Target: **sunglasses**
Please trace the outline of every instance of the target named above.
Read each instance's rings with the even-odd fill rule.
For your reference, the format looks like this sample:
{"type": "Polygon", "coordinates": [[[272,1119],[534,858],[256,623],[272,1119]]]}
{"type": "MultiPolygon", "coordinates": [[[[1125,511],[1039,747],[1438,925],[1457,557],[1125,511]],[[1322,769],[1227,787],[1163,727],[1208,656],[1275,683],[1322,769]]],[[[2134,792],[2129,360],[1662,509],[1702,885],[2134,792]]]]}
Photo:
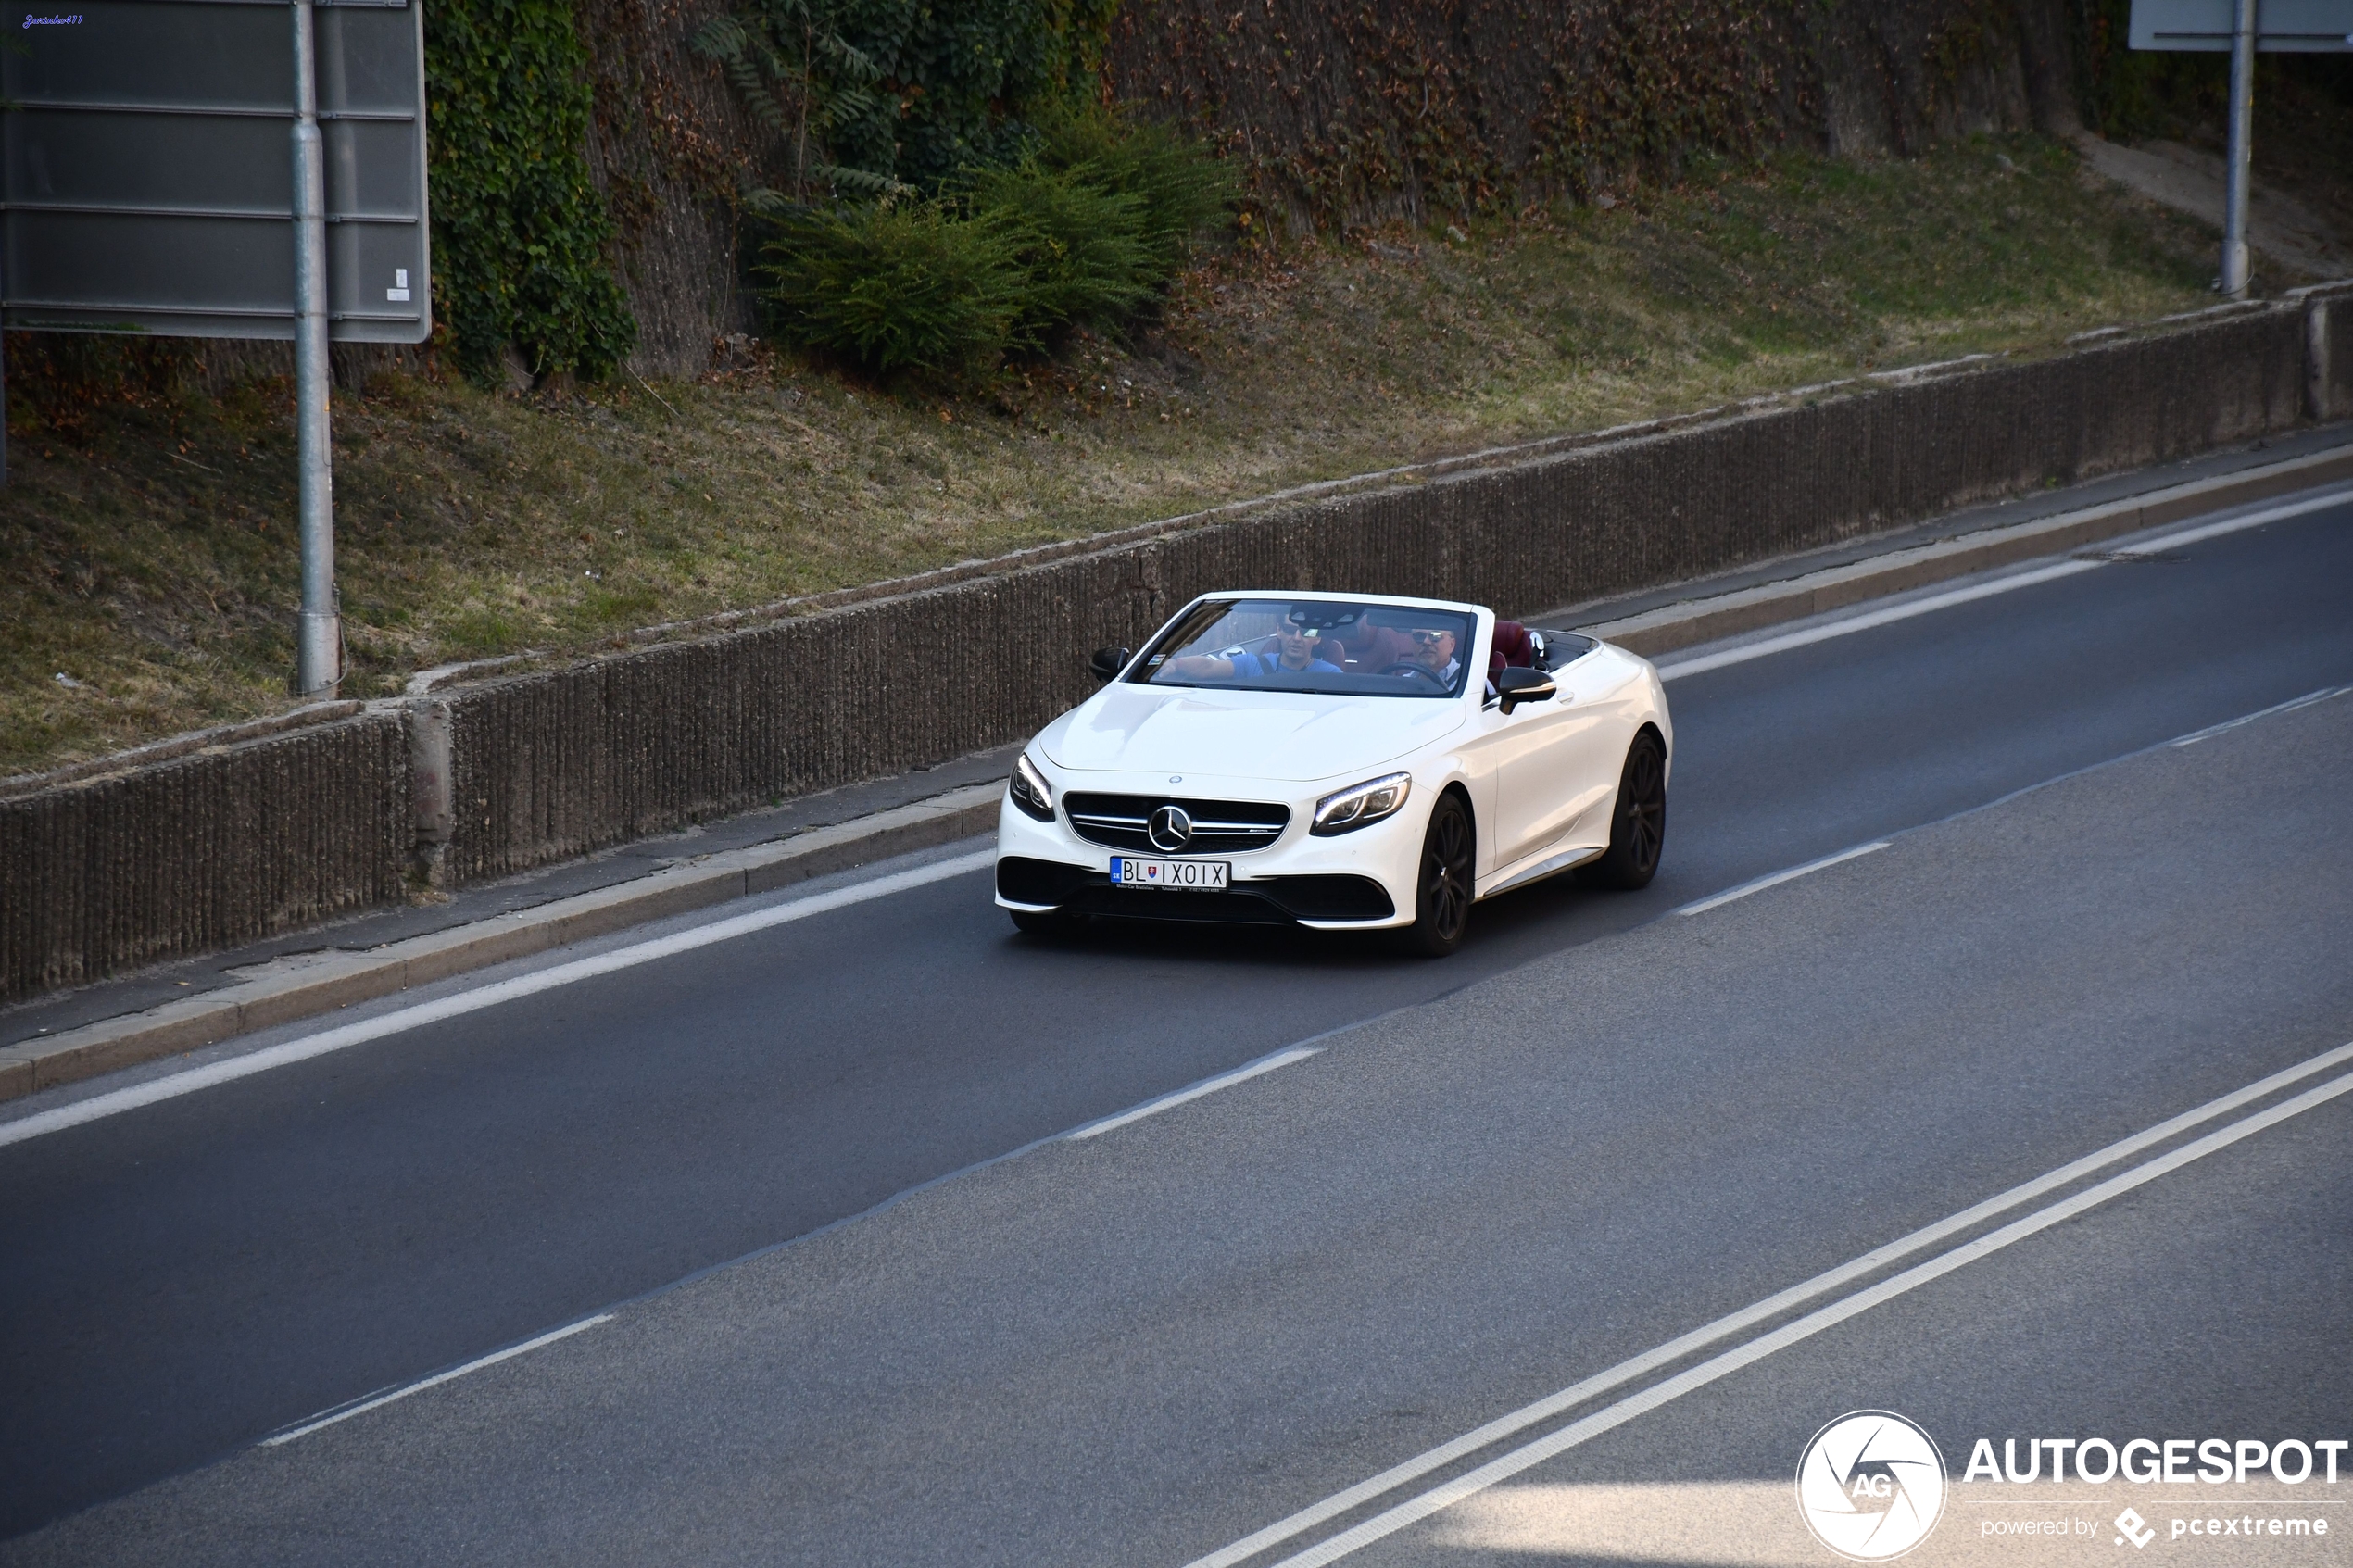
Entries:
{"type": "Polygon", "coordinates": [[[1442,638],[1452,637],[1454,633],[1449,631],[1416,630],[1409,633],[1414,640],[1424,645],[1433,644],[1442,638]]]}

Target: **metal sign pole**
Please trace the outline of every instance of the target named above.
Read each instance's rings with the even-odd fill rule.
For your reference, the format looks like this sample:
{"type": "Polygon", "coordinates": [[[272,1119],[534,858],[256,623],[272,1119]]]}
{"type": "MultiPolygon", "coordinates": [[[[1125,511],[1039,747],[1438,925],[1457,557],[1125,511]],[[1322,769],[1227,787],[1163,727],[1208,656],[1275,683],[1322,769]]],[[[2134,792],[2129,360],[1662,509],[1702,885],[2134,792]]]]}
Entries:
{"type": "Polygon", "coordinates": [[[2233,0],[2224,226],[2218,289],[2226,299],[2244,298],[2249,287],[2248,246],[2246,241],[2251,149],[2251,102],[2256,48],[2257,0],[2233,0]]]}
{"type": "Polygon", "coordinates": [[[2228,52],[2231,59],[2223,240],[2216,289],[2229,299],[2243,299],[2249,291],[2248,209],[2250,194],[2251,108],[2257,52],[2353,54],[2353,0],[2132,0],[2128,39],[2133,50],[2228,52]]]}
{"type": "Polygon", "coordinates": [[[302,595],[297,657],[297,691],[306,696],[333,687],[341,677],[341,638],[334,590],[328,301],[322,141],[317,117],[313,0],[293,0],[295,116],[292,134],[295,261],[295,363],[302,595]]]}

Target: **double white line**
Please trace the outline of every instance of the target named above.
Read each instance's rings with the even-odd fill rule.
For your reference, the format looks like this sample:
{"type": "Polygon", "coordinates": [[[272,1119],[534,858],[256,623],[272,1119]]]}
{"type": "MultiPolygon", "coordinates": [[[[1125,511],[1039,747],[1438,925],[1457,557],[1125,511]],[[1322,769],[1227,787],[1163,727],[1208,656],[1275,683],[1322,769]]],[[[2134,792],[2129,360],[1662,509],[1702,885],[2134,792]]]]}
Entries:
{"type": "MultiPolygon", "coordinates": [[[[1895,1263],[2304,1080],[2353,1061],[2352,1043],[2255,1083],[1942,1220],[1516,1411],[1367,1479],[1192,1562],[1187,1568],[1231,1568],[1422,1477],[1823,1297],[1833,1295],[1895,1263]]],[[[1273,1568],[1320,1568],[1699,1387],[2138,1186],[2353,1090],[2349,1073],[2215,1130],[1874,1284],[1868,1285],[1407,1499],[1277,1563],[1273,1568]]]]}

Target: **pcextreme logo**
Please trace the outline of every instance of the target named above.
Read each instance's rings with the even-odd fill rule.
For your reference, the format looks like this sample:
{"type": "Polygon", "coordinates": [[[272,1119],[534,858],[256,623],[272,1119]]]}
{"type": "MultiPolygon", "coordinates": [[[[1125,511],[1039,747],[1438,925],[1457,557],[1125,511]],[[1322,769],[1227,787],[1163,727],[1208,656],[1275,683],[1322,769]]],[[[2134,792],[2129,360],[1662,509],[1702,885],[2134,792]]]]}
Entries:
{"type": "Polygon", "coordinates": [[[1945,1471],[1940,1451],[1924,1429],[1897,1413],[1876,1410],[1850,1412],[1829,1423],[1807,1443],[1799,1461],[1795,1488],[1801,1515],[1813,1534],[1832,1551],[1857,1562],[1880,1562],[1902,1556],[1929,1536],[1944,1511],[1946,1489],[1945,1471]]]}

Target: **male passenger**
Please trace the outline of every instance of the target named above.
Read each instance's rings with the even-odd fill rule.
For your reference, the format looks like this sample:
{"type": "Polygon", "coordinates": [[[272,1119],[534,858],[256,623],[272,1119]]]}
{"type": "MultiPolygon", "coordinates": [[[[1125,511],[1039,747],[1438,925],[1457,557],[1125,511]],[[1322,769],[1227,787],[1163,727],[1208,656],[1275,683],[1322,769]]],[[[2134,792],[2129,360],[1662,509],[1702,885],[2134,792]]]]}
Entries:
{"type": "Polygon", "coordinates": [[[1272,676],[1282,673],[1342,673],[1340,666],[1316,657],[1321,629],[1287,620],[1276,632],[1277,646],[1274,654],[1242,651],[1228,655],[1195,655],[1168,659],[1165,671],[1183,679],[1222,679],[1272,676]]]}

